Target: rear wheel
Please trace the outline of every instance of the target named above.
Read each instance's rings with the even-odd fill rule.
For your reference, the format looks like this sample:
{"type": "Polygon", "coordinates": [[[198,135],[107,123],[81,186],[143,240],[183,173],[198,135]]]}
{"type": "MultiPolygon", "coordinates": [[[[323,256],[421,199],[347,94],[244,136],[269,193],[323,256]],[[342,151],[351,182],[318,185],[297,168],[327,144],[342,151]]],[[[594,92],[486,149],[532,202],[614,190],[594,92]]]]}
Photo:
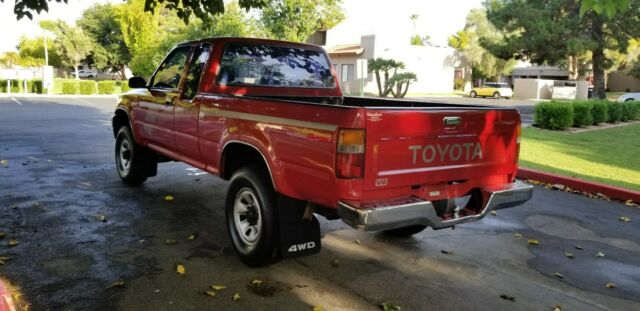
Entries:
{"type": "Polygon", "coordinates": [[[147,149],[135,143],[132,133],[128,126],[121,126],[116,137],[115,154],[116,165],[117,171],[122,181],[126,184],[132,186],[136,186],[141,184],[146,180],[148,176],[154,173],[157,166],[157,162],[154,157],[153,153],[147,149]]]}
{"type": "Polygon", "coordinates": [[[501,97],[499,92],[494,92],[493,97],[495,99],[500,99],[501,97]]]}
{"type": "Polygon", "coordinates": [[[627,102],[634,101],[634,99],[633,98],[629,98],[624,101],[627,102]]]}
{"type": "Polygon", "coordinates": [[[422,231],[428,227],[424,225],[413,225],[411,226],[403,227],[395,229],[387,230],[384,231],[384,233],[392,236],[399,237],[408,237],[418,233],[422,231]]]}
{"type": "Polygon", "coordinates": [[[476,91],[471,91],[470,93],[470,97],[475,98],[477,97],[477,95],[476,91]]]}
{"type": "Polygon", "coordinates": [[[277,238],[278,238],[277,216],[276,212],[277,206],[277,196],[266,173],[256,167],[246,167],[238,170],[233,176],[227,193],[225,210],[226,214],[227,229],[235,250],[241,261],[250,266],[261,266],[275,262],[279,259],[277,238]]]}

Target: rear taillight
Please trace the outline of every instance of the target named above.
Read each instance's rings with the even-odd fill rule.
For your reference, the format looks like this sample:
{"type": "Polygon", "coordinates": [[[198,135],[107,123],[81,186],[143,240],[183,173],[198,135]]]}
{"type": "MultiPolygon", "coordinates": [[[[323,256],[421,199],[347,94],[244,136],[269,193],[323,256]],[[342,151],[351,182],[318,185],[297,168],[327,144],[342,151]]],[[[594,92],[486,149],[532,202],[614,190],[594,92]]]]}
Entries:
{"type": "Polygon", "coordinates": [[[342,178],[362,178],[364,174],[365,132],[363,129],[340,129],[338,135],[336,166],[336,176],[342,178]]]}

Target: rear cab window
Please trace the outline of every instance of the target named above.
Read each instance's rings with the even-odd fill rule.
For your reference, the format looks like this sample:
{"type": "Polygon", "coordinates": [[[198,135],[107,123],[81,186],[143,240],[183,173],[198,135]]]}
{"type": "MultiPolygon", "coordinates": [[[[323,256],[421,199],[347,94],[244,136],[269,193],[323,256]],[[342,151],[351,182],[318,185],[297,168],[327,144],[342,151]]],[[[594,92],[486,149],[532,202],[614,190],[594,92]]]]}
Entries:
{"type": "Polygon", "coordinates": [[[327,57],[322,50],[254,43],[236,42],[230,42],[225,45],[220,62],[220,69],[217,79],[217,84],[223,86],[254,87],[292,88],[336,88],[335,83],[327,57]]]}

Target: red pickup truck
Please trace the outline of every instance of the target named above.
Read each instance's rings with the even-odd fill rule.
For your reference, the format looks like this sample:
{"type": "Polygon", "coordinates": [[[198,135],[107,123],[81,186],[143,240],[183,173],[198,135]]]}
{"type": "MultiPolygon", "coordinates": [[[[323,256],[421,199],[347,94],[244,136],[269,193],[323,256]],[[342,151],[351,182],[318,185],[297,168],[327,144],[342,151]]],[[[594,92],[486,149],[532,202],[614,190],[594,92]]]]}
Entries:
{"type": "Polygon", "coordinates": [[[253,266],[268,264],[284,258],[313,254],[320,250],[320,232],[315,213],[330,219],[341,219],[356,229],[384,231],[397,236],[409,236],[429,227],[440,229],[480,219],[495,209],[518,205],[530,199],[533,188],[516,180],[520,135],[520,116],[516,109],[343,96],[328,56],[321,47],[305,44],[246,38],[214,38],[180,44],[169,53],[148,82],[138,76],[129,80],[131,91],[121,96],[112,120],[116,140],[115,153],[117,171],[124,183],[135,186],[156,175],[158,162],[181,161],[230,181],[225,204],[227,225],[232,243],[242,261],[253,266]]]}

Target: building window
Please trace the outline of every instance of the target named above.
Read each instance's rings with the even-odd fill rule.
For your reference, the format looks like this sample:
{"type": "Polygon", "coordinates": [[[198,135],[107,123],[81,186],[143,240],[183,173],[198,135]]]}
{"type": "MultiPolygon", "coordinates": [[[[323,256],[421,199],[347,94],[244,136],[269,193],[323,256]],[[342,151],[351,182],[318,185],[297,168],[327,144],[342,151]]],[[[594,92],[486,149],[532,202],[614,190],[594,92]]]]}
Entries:
{"type": "Polygon", "coordinates": [[[341,76],[341,81],[344,82],[350,81],[354,80],[355,69],[355,65],[353,64],[344,64],[342,65],[341,76]]]}

